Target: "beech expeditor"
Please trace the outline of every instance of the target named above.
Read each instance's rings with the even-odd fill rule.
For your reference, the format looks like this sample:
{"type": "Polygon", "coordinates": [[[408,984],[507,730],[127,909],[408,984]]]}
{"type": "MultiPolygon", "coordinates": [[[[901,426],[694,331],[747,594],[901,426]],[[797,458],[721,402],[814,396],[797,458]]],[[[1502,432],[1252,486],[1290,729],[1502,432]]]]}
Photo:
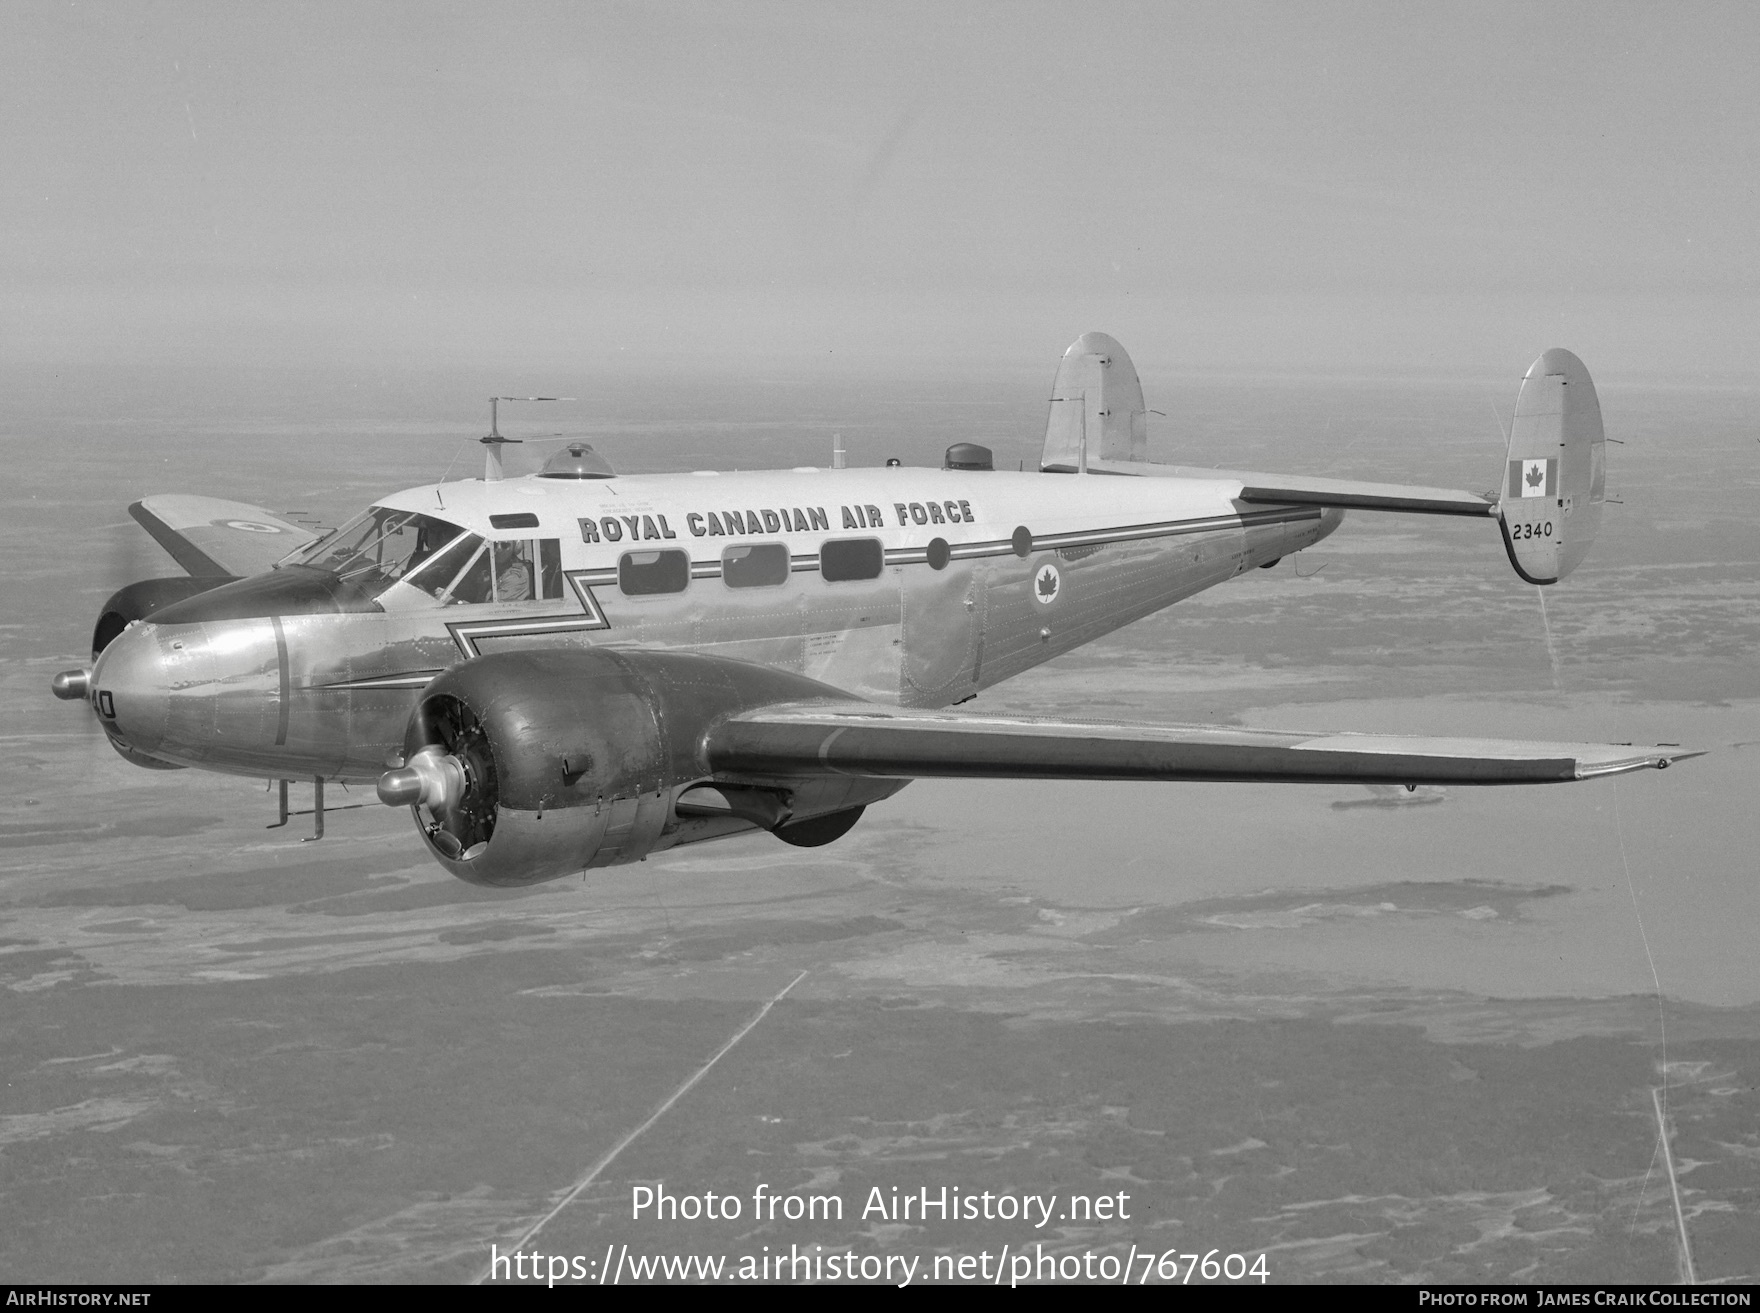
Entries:
{"type": "Polygon", "coordinates": [[[1326,734],[994,716],[954,709],[988,687],[1191,595],[1311,546],[1337,529],[1347,509],[1485,518],[1497,526],[1515,573],[1535,585],[1559,581],[1585,557],[1602,516],[1605,442],[1594,384],[1576,356],[1555,348],[1533,363],[1519,391],[1502,478],[1492,494],[1149,464],[1143,394],[1130,358],[1114,339],[1092,332],[1069,347],[1056,374],[1039,471],[996,472],[985,448],[958,443],[943,466],[619,475],[584,442],[565,447],[535,476],[502,478],[499,433],[492,424],[483,479],[424,485],[387,497],[325,536],[256,506],[183,495],[154,496],[129,509],[189,575],[132,584],[108,600],[93,634],[93,666],[56,676],[56,694],[89,702],[112,745],[131,762],[282,780],[314,780],[321,834],[323,782],[373,783],[382,802],[411,808],[424,843],[446,870],[472,883],[514,887],[761,828],[797,846],[830,843],[913,778],[984,777],[1458,785],[1555,783],[1660,767],[1695,753],[1663,747],[1326,734]]]}

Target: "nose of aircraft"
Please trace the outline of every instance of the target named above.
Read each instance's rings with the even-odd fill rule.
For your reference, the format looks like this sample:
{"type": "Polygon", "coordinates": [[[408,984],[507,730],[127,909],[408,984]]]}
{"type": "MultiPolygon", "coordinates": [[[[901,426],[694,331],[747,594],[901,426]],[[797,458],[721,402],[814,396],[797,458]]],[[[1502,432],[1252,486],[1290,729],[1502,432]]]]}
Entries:
{"type": "Polygon", "coordinates": [[[89,678],[91,701],[106,732],[141,752],[152,752],[165,738],[170,708],[170,677],[165,656],[153,625],[139,624],[129,627],[105,648],[89,678]]]}

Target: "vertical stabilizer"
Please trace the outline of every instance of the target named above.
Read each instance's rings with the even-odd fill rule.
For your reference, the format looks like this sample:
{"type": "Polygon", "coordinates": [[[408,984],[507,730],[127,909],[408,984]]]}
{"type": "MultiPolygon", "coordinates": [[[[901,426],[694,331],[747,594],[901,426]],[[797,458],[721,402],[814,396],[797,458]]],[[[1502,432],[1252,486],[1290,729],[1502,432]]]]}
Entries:
{"type": "Polygon", "coordinates": [[[1052,391],[1041,470],[1083,473],[1091,461],[1147,462],[1147,411],[1135,367],[1119,342],[1105,334],[1091,331],[1078,338],[1066,351],[1058,368],[1052,391]]]}
{"type": "Polygon", "coordinates": [[[1563,578],[1581,562],[1597,534],[1604,499],[1605,443],[1598,397],[1585,365],[1570,351],[1555,348],[1544,353],[1528,370],[1518,395],[1500,497],[1499,518],[1511,563],[1524,581],[1547,585],[1563,578]]]}

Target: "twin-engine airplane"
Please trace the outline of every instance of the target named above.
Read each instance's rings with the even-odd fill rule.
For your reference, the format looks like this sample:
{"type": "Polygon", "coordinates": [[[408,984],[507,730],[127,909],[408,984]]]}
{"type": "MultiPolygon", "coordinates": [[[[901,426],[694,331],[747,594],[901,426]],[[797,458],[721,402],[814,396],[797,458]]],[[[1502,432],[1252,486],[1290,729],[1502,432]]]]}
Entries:
{"type": "Polygon", "coordinates": [[[1337,529],[1346,509],[1483,517],[1497,523],[1515,573],[1530,583],[1555,583],[1582,561],[1602,515],[1605,448],[1597,395],[1582,362],[1565,350],[1549,350],[1529,370],[1519,392],[1504,475],[1495,494],[1148,464],[1143,391],[1119,343],[1095,332],[1071,345],[1056,375],[1039,471],[997,472],[985,448],[956,444],[941,469],[885,468],[619,476],[585,443],[567,447],[534,476],[504,479],[493,433],[483,479],[426,485],[388,497],[323,538],[261,508],[188,496],[156,496],[129,508],[190,576],[135,583],[109,600],[94,630],[94,667],[56,676],[57,695],[89,701],[112,744],[132,763],[282,779],[310,780],[375,783],[382,802],[411,808],[424,843],[445,869],[472,883],[514,887],[759,828],[803,847],[832,842],[913,778],[1004,777],[1440,785],[1549,783],[1618,774],[1697,755],[1677,748],[1302,733],[990,716],[948,709],[986,688],[1195,593],[1310,546],[1337,529]]]}

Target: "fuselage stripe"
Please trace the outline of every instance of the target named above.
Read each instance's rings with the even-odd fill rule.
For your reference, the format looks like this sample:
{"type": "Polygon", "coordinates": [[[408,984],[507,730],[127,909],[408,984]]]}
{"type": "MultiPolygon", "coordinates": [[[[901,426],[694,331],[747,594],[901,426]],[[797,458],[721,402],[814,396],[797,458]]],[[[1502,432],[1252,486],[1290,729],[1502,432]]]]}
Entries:
{"type": "Polygon", "coordinates": [[[1033,542],[1035,550],[1048,550],[1199,533],[1319,519],[1323,511],[1317,507],[1291,511],[1278,510],[1190,520],[1153,523],[1061,534],[1035,535],[1033,542]]]}
{"type": "Polygon", "coordinates": [[[319,686],[325,690],[342,690],[346,691],[384,689],[412,689],[424,687],[442,671],[436,670],[390,676],[376,677],[330,683],[319,686]]]}
{"type": "MultiPolygon", "coordinates": [[[[1319,519],[1323,508],[1303,506],[1243,512],[1185,520],[1156,522],[1033,536],[1033,551],[1046,551],[1300,522],[1319,519]]],[[[1011,555],[1015,552],[1012,538],[950,544],[950,559],[968,560],[1011,555]]],[[[923,564],[929,559],[927,545],[884,549],[884,564],[891,566],[923,564]]],[[[568,576],[580,585],[615,584],[619,577],[616,569],[601,568],[584,571],[571,571],[568,576]]],[[[816,573],[820,567],[819,553],[794,553],[789,560],[791,573],[816,573]]],[[[714,578],[723,574],[720,560],[692,561],[691,579],[714,578]]]]}

